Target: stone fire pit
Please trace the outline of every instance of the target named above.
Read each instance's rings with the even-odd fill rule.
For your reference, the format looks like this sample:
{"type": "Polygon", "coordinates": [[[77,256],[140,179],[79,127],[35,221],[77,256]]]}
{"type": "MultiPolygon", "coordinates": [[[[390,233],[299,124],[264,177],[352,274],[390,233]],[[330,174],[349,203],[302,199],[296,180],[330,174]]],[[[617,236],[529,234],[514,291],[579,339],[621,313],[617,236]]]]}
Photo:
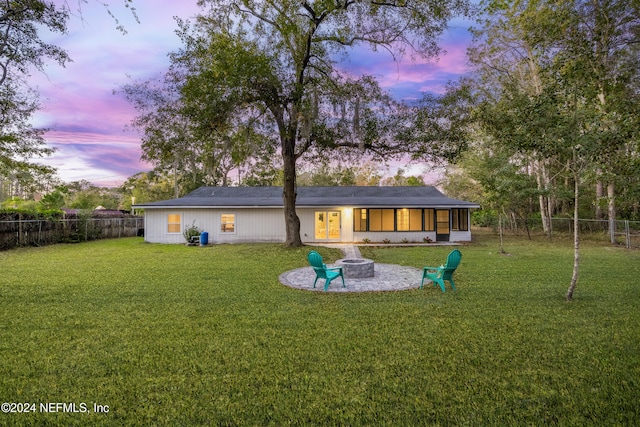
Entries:
{"type": "Polygon", "coordinates": [[[369,259],[357,258],[350,258],[346,259],[341,259],[336,261],[336,265],[343,267],[343,271],[345,278],[363,278],[374,277],[374,261],[369,259]]]}

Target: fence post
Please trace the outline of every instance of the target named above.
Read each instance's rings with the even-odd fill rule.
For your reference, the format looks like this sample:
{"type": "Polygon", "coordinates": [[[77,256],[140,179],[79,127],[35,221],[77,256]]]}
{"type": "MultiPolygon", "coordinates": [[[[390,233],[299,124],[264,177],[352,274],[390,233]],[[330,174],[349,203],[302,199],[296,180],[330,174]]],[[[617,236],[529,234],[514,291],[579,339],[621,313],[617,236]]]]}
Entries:
{"type": "Polygon", "coordinates": [[[610,239],[611,243],[614,244],[616,243],[615,232],[615,222],[612,222],[612,220],[609,220],[610,239]]]}
{"type": "Polygon", "coordinates": [[[18,215],[18,221],[19,219],[18,226],[18,246],[22,246],[23,236],[23,230],[22,215],[20,212],[18,215]]]}
{"type": "Polygon", "coordinates": [[[626,220],[624,221],[625,225],[625,232],[626,248],[629,249],[630,249],[631,245],[630,237],[630,233],[629,220],[626,220]]]}

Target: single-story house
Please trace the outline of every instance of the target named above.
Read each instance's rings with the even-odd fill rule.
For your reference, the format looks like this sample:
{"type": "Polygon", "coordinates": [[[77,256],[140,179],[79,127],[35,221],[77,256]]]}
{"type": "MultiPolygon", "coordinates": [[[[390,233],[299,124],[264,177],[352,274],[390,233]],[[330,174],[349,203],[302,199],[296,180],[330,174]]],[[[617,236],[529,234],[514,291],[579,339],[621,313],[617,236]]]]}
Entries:
{"type": "MultiPolygon", "coordinates": [[[[306,243],[339,242],[408,242],[441,241],[462,242],[471,240],[470,221],[470,209],[479,208],[477,204],[446,197],[433,186],[419,187],[298,187],[296,209],[301,222],[300,233],[302,241],[306,243]]],[[[145,209],[145,241],[157,243],[184,243],[183,230],[193,225],[208,233],[210,243],[268,242],[284,242],[286,237],[283,207],[283,187],[202,187],[180,198],[155,202],[136,204],[134,209],[145,209]]]]}

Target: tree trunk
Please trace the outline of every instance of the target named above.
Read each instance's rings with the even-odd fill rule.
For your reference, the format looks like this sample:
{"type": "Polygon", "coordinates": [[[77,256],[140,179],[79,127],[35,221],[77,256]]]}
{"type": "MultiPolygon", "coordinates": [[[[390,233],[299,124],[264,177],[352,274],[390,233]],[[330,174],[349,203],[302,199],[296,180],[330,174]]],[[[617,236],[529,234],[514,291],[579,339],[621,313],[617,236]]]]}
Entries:
{"type": "Polygon", "coordinates": [[[290,247],[299,247],[303,245],[300,236],[300,221],[297,215],[296,210],[297,184],[296,186],[296,168],[295,143],[290,141],[283,141],[282,146],[283,168],[284,175],[283,192],[283,199],[286,234],[285,246],[290,247]]]}
{"type": "Polygon", "coordinates": [[[595,219],[598,220],[603,220],[604,218],[604,213],[601,204],[600,204],[604,196],[604,188],[602,180],[599,178],[596,184],[596,202],[595,219]]]}
{"type": "Polygon", "coordinates": [[[577,173],[574,174],[574,260],[572,278],[566,294],[566,301],[572,301],[574,291],[577,284],[579,272],[579,262],[580,258],[579,253],[579,223],[578,219],[579,209],[579,178],[577,173]]]}
{"type": "MultiPolygon", "coordinates": [[[[537,160],[535,163],[535,172],[538,189],[540,193],[539,200],[540,211],[543,229],[548,238],[552,238],[551,217],[551,209],[548,190],[549,188],[549,179],[546,170],[546,165],[544,160],[537,160]]],[[[526,45],[530,74],[531,72],[531,81],[533,84],[533,92],[535,96],[542,94],[543,90],[542,81],[540,77],[540,72],[537,59],[532,46],[526,45]]]]}
{"type": "Polygon", "coordinates": [[[174,160],[173,169],[174,189],[174,198],[179,198],[179,188],[178,184],[177,167],[177,160],[174,160]]]}
{"type": "MultiPolygon", "coordinates": [[[[547,198],[547,202],[548,214],[547,218],[548,222],[548,237],[551,238],[553,234],[553,217],[556,207],[556,202],[555,195],[553,198],[550,194],[547,198]]],[[[547,181],[547,189],[549,189],[552,185],[550,181],[547,181]]]]}
{"type": "Polygon", "coordinates": [[[499,234],[500,238],[499,253],[503,254],[505,253],[503,247],[503,225],[502,216],[500,213],[499,218],[499,234]]]}
{"type": "MultiPolygon", "coordinates": [[[[609,223],[610,241],[612,245],[616,243],[615,237],[616,227],[616,217],[615,194],[615,187],[614,182],[610,181],[607,186],[608,208],[608,217],[609,223]]],[[[606,96],[604,86],[604,84],[600,84],[600,90],[597,96],[600,102],[602,109],[602,114],[606,113],[606,96]]],[[[605,62],[606,58],[602,61],[605,62]]]]}
{"type": "Polygon", "coordinates": [[[538,190],[540,192],[539,199],[539,204],[543,230],[548,237],[551,238],[550,215],[550,211],[548,195],[548,180],[545,167],[543,160],[537,160],[536,163],[535,173],[538,190]]]}
{"type": "Polygon", "coordinates": [[[610,235],[611,245],[616,243],[615,235],[616,229],[616,217],[615,194],[615,187],[613,182],[610,182],[607,187],[608,205],[608,215],[610,235]]]}

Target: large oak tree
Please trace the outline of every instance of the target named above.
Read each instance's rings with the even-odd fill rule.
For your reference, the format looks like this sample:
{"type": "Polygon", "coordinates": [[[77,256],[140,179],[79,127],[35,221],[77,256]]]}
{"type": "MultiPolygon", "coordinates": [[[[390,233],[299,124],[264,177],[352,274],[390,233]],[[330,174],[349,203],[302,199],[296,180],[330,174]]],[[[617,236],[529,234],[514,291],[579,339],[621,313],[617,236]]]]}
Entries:
{"type": "Polygon", "coordinates": [[[352,49],[385,49],[395,58],[410,55],[424,57],[438,54],[437,38],[455,13],[466,12],[466,0],[304,0],[201,0],[199,4],[210,9],[191,26],[183,25],[184,50],[174,55],[174,62],[184,66],[189,76],[184,88],[185,100],[195,115],[205,118],[212,128],[251,118],[264,131],[277,135],[284,175],[283,196],[287,246],[301,246],[299,218],[296,213],[296,169],[298,160],[306,155],[331,152],[341,156],[349,150],[367,150],[380,157],[408,154],[424,159],[458,151],[441,147],[459,143],[455,133],[442,130],[454,124],[427,114],[422,119],[438,121],[440,128],[434,138],[428,135],[428,126],[415,123],[415,109],[399,103],[381,89],[375,78],[365,75],[351,75],[341,68],[339,60],[345,59],[352,49]]]}

